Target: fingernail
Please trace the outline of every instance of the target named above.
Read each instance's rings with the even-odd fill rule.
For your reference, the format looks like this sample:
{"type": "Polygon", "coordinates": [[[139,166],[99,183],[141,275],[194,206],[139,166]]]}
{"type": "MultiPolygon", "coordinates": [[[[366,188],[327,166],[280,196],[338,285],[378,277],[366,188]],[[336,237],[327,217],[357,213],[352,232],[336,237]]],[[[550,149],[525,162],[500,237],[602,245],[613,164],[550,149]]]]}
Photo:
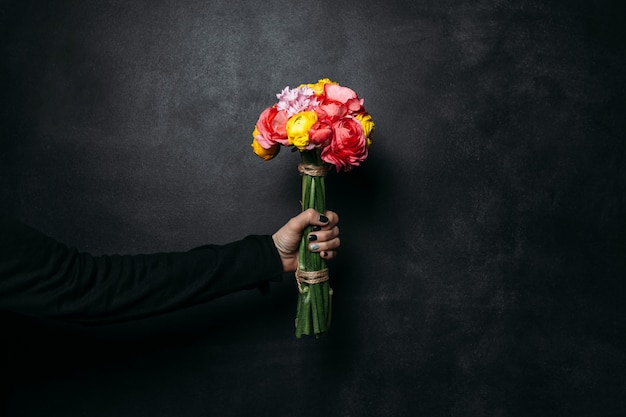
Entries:
{"type": "Polygon", "coordinates": [[[325,251],[321,253],[321,255],[322,257],[326,257],[327,256],[327,252],[325,251]]]}
{"type": "Polygon", "coordinates": [[[308,236],[308,240],[311,241],[315,241],[317,240],[317,236],[313,234],[311,234],[308,236]]]}
{"type": "Polygon", "coordinates": [[[313,231],[319,231],[321,230],[321,226],[317,225],[313,225],[311,229],[313,231]]]}
{"type": "Polygon", "coordinates": [[[313,244],[311,245],[310,246],[310,250],[314,251],[319,249],[319,245],[317,244],[313,244]]]}
{"type": "Polygon", "coordinates": [[[320,222],[324,223],[328,223],[329,219],[325,216],[326,215],[320,214],[319,219],[320,222]]]}

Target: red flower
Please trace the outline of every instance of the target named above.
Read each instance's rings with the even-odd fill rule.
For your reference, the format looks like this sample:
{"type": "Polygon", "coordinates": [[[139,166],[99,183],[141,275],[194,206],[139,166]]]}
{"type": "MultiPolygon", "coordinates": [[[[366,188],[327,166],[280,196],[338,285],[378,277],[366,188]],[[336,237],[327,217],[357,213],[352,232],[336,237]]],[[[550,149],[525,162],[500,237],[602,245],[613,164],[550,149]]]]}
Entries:
{"type": "Polygon", "coordinates": [[[254,137],[263,148],[268,149],[278,143],[285,146],[289,146],[286,129],[286,123],[288,119],[287,113],[273,106],[266,109],[261,113],[257,122],[255,132],[253,133],[254,137]]]}
{"type": "Polygon", "coordinates": [[[366,144],[366,140],[361,123],[352,116],[347,116],[336,121],[333,125],[334,138],[329,145],[322,149],[321,155],[321,159],[325,162],[335,165],[337,171],[343,170],[348,171],[358,165],[368,157],[368,150],[366,144]]]}
{"type": "Polygon", "coordinates": [[[316,110],[320,116],[320,118],[325,117],[334,122],[344,117],[366,111],[363,107],[363,102],[354,91],[349,88],[341,86],[337,84],[324,84],[324,93],[320,98],[320,103],[316,110]]]}
{"type": "Polygon", "coordinates": [[[313,145],[318,148],[322,148],[327,146],[331,141],[333,137],[333,129],[332,125],[329,120],[325,118],[323,119],[318,118],[318,120],[311,128],[309,132],[309,143],[313,145]]]}
{"type": "Polygon", "coordinates": [[[327,99],[324,99],[320,104],[315,110],[321,118],[326,118],[333,122],[334,122],[348,115],[348,108],[344,104],[327,99]]]}

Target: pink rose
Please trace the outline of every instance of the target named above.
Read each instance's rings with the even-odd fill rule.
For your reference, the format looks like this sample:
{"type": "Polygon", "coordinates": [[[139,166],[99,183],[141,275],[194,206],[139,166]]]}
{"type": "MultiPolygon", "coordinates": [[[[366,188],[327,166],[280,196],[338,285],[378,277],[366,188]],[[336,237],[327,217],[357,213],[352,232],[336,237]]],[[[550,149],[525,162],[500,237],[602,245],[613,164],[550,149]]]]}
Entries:
{"type": "Polygon", "coordinates": [[[315,110],[320,118],[324,118],[328,119],[333,122],[338,120],[348,115],[348,110],[347,106],[341,103],[328,100],[325,99],[315,110]]]}
{"type": "Polygon", "coordinates": [[[357,94],[352,89],[335,84],[326,84],[324,87],[325,102],[332,103],[339,103],[345,106],[347,110],[350,114],[361,112],[363,109],[363,99],[359,98],[357,94]]]}
{"type": "Polygon", "coordinates": [[[289,145],[287,137],[286,124],[288,117],[286,111],[278,110],[274,105],[264,110],[260,115],[256,125],[256,128],[254,137],[262,148],[269,149],[277,143],[285,146],[289,145]]]}
{"type": "Polygon", "coordinates": [[[321,155],[321,159],[326,162],[335,165],[337,171],[343,170],[348,171],[358,165],[368,157],[368,150],[366,144],[366,140],[361,123],[352,116],[348,116],[336,121],[333,125],[334,138],[329,145],[322,150],[321,155]]]}

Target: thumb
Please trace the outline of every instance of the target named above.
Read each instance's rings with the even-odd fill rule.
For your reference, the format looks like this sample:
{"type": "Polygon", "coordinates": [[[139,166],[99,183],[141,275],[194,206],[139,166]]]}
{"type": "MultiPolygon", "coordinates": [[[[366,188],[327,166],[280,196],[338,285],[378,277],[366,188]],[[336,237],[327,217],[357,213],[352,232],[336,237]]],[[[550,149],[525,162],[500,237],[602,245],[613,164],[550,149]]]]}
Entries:
{"type": "Polygon", "coordinates": [[[302,233],[307,226],[314,225],[323,226],[327,225],[329,221],[328,217],[322,214],[311,208],[304,211],[290,220],[291,225],[298,233],[302,233]]]}

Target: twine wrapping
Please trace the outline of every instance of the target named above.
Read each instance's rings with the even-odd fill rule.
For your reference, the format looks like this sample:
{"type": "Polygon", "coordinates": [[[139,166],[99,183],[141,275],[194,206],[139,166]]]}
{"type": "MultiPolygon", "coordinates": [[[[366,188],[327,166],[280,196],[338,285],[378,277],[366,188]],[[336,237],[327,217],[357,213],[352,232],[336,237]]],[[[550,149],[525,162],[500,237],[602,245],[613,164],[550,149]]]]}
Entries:
{"type": "Polygon", "coordinates": [[[317,177],[325,177],[328,171],[328,167],[324,166],[309,164],[300,163],[298,166],[298,171],[302,174],[317,177]]]}
{"type": "Polygon", "coordinates": [[[302,293],[302,288],[301,284],[305,284],[309,285],[316,284],[328,281],[329,277],[328,268],[318,271],[303,271],[298,268],[295,273],[296,280],[299,292],[302,293]]]}

